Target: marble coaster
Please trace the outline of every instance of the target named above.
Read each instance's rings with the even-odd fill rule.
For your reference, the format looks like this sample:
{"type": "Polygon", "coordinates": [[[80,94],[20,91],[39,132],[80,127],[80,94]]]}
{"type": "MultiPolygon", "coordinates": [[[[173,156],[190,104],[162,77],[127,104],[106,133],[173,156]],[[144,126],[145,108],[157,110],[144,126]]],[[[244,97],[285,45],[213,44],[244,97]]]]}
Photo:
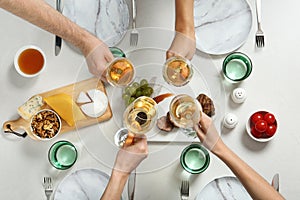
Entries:
{"type": "Polygon", "coordinates": [[[64,178],[57,188],[54,195],[54,200],[99,200],[105,189],[109,179],[109,176],[105,173],[96,169],[83,169],[76,171],[64,178]]]}
{"type": "Polygon", "coordinates": [[[195,24],[196,44],[197,48],[201,51],[209,54],[216,55],[220,55],[228,53],[233,51],[240,47],[247,39],[251,29],[252,25],[252,12],[250,6],[246,0],[195,0],[194,5],[194,20],[195,24]]]}
{"type": "Polygon", "coordinates": [[[234,200],[239,199],[246,200],[250,200],[252,199],[238,179],[234,177],[222,177],[214,180],[205,186],[201,191],[196,197],[195,200],[212,200],[216,199],[221,200],[234,200]]]}
{"type": "Polygon", "coordinates": [[[129,23],[129,11],[128,6],[125,0],[64,0],[63,10],[63,14],[67,17],[72,21],[83,28],[95,35],[109,46],[115,46],[123,37],[127,30],[129,23]]]}

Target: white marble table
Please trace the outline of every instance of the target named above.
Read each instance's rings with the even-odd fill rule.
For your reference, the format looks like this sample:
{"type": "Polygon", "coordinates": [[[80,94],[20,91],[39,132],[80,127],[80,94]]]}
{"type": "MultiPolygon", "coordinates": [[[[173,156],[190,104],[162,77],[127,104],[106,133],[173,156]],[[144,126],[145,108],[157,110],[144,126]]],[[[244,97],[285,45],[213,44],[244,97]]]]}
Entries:
{"type": "MultiPolygon", "coordinates": [[[[298,10],[300,2],[295,0],[288,0],[275,2],[263,1],[263,27],[266,34],[266,46],[262,49],[255,48],[254,41],[254,35],[256,31],[256,24],[253,25],[248,38],[239,51],[246,53],[253,61],[253,72],[247,80],[239,85],[234,85],[223,82],[226,93],[226,113],[231,112],[237,115],[240,122],[234,130],[223,130],[222,138],[236,153],[268,180],[276,173],[280,173],[280,192],[288,199],[298,199],[300,175],[298,171],[300,167],[300,138],[297,124],[299,120],[297,114],[300,110],[298,103],[299,96],[298,75],[300,71],[297,61],[300,43],[300,29],[297,21],[300,17],[298,10]],[[277,136],[271,142],[263,144],[251,140],[245,131],[245,125],[250,113],[260,109],[271,110],[277,117],[279,123],[277,136]],[[239,86],[245,88],[248,93],[248,98],[243,104],[237,105],[231,102],[229,95],[232,90],[239,86]],[[288,36],[284,36],[288,29],[288,36]]],[[[54,57],[54,36],[0,9],[1,35],[0,65],[1,69],[0,78],[2,94],[0,123],[17,117],[16,109],[32,95],[68,84],[77,80],[79,71],[81,80],[90,77],[88,70],[81,65],[84,58],[67,45],[63,45],[62,51],[58,57],[54,57]],[[48,65],[42,76],[32,79],[26,79],[19,76],[13,68],[13,60],[14,54],[19,47],[29,44],[35,44],[41,47],[46,53],[48,65]]],[[[37,142],[30,139],[15,139],[4,134],[0,134],[1,159],[0,174],[0,199],[45,199],[42,183],[42,176],[49,175],[54,178],[54,184],[56,188],[64,177],[79,169],[94,168],[110,174],[110,167],[104,162],[100,162],[97,158],[82,141],[82,137],[89,141],[93,140],[93,135],[98,129],[98,125],[83,129],[79,136],[76,131],[64,134],[54,140],[64,139],[72,141],[79,151],[79,158],[71,170],[59,171],[52,169],[47,159],[47,151],[54,141],[44,142],[37,142]]],[[[136,199],[179,199],[180,180],[184,174],[177,158],[163,168],[145,173],[139,173],[137,177],[136,199]]],[[[172,30],[174,26],[174,1],[170,0],[137,0],[137,27],[157,27],[172,30]]],[[[215,156],[211,156],[211,164],[207,171],[200,175],[191,177],[191,185],[190,195],[193,200],[203,187],[215,178],[232,175],[231,171],[221,162],[215,156]]],[[[201,52],[197,52],[194,59],[211,59],[219,71],[225,55],[211,57],[201,52]]],[[[176,144],[171,147],[178,152],[186,146],[186,144],[176,144]]],[[[112,150],[108,152],[113,161],[116,150],[112,150]]],[[[249,5],[254,9],[254,0],[250,0],[249,5]]],[[[150,148],[155,148],[160,144],[151,144],[150,148]]],[[[53,6],[55,1],[47,0],[53,6]]],[[[161,160],[165,159],[163,155],[157,158],[161,160]]],[[[105,145],[105,142],[98,141],[100,145],[105,145]]],[[[125,47],[125,41],[119,45],[125,47]]],[[[126,190],[123,198],[127,199],[126,190]]],[[[255,15],[252,22],[255,23],[255,15]]],[[[129,39],[126,35],[124,40],[129,39]]]]}

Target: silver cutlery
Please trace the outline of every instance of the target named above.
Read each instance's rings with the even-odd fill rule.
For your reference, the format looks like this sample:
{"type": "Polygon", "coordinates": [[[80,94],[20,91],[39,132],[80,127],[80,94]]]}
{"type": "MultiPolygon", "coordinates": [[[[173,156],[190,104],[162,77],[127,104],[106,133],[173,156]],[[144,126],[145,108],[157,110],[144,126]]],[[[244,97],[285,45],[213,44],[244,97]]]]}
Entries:
{"type": "Polygon", "coordinates": [[[139,34],[137,29],[136,28],[136,0],[132,0],[132,29],[130,35],[130,46],[136,46],[138,42],[138,34],[139,34]]]}
{"type": "MultiPolygon", "coordinates": [[[[62,38],[56,35],[55,36],[55,56],[57,56],[60,52],[62,44],[62,38]]],[[[56,0],[56,10],[61,13],[62,13],[63,7],[61,0],[56,0]]]]}
{"type": "Polygon", "coordinates": [[[277,172],[273,177],[271,184],[273,188],[274,187],[275,190],[278,191],[279,191],[279,175],[277,172]]]}
{"type": "Polygon", "coordinates": [[[189,196],[189,181],[185,180],[184,179],[181,183],[181,192],[180,190],[181,196],[181,200],[188,200],[189,196]]]}
{"type": "Polygon", "coordinates": [[[44,187],[45,191],[45,194],[47,198],[47,200],[50,200],[50,197],[53,191],[52,184],[52,182],[51,177],[44,177],[43,182],[44,187]]]}
{"type": "Polygon", "coordinates": [[[256,0],[256,7],[257,21],[258,29],[255,36],[256,44],[257,47],[264,47],[264,34],[262,30],[261,23],[261,0],[256,0]]]}
{"type": "Polygon", "coordinates": [[[133,171],[132,171],[129,177],[128,182],[128,198],[129,200],[133,200],[134,198],[135,187],[136,177],[136,170],[135,170],[133,171]]]}

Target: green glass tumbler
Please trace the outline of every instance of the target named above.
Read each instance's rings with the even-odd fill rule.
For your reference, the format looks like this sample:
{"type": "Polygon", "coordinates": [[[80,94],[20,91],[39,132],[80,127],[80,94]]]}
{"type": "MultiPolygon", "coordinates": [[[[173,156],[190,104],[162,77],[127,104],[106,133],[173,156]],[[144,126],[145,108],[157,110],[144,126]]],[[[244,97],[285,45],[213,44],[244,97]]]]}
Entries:
{"type": "Polygon", "coordinates": [[[120,48],[116,47],[109,47],[109,48],[111,52],[115,58],[117,57],[121,57],[126,58],[126,55],[125,54],[120,48]]]}
{"type": "Polygon", "coordinates": [[[210,157],[208,151],[203,147],[199,144],[192,144],[188,146],[182,151],[180,158],[180,162],[183,169],[192,174],[198,174],[203,172],[208,168],[210,161],[210,157]]]}
{"type": "Polygon", "coordinates": [[[71,142],[65,141],[58,141],[52,145],[49,150],[48,154],[48,158],[51,165],[57,169],[64,170],[69,168],[72,166],[73,166],[77,159],[77,152],[76,148],[71,142]]]}
{"type": "Polygon", "coordinates": [[[234,82],[239,82],[244,80],[251,74],[252,70],[252,63],[250,58],[246,55],[240,52],[234,52],[230,54],[224,59],[222,67],[222,71],[225,77],[226,78],[231,81],[234,82]]]}

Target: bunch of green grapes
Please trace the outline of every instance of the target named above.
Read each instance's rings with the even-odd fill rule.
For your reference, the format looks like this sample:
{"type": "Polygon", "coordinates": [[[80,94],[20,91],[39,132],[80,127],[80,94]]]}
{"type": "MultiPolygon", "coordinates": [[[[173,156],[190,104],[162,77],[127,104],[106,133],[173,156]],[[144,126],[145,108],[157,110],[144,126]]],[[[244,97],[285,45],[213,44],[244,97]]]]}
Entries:
{"type": "Polygon", "coordinates": [[[143,79],[139,82],[141,83],[135,82],[125,88],[123,92],[122,97],[125,102],[126,107],[127,106],[131,103],[136,99],[141,96],[146,96],[150,97],[151,96],[153,92],[153,88],[150,86],[149,85],[147,80],[143,79]]]}

